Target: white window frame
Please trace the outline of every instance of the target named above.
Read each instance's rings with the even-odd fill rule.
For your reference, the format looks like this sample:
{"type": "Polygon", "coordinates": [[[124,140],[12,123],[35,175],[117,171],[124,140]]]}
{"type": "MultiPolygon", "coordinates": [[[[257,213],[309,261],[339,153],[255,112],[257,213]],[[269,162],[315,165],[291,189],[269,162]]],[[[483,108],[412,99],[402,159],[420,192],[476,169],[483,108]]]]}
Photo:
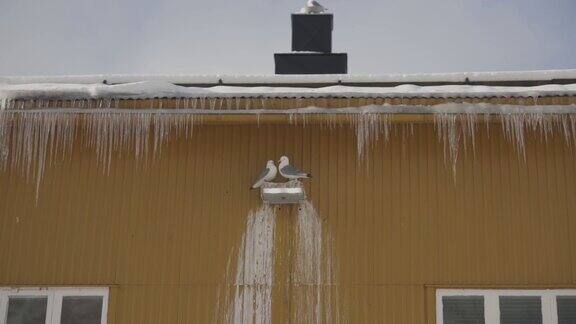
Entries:
{"type": "Polygon", "coordinates": [[[485,323],[500,324],[500,317],[499,296],[528,296],[541,297],[542,313],[543,324],[558,324],[557,296],[576,296],[576,289],[570,289],[536,290],[527,289],[509,290],[502,290],[492,289],[488,290],[472,289],[438,289],[436,292],[436,315],[437,324],[444,324],[443,311],[443,297],[456,296],[475,296],[484,298],[484,309],[485,323]]]}
{"type": "Polygon", "coordinates": [[[0,288],[0,324],[6,324],[7,316],[9,297],[46,297],[47,299],[46,319],[45,323],[50,324],[52,319],[53,299],[49,290],[44,288],[15,288],[11,289],[7,288],[0,288]]]}
{"type": "Polygon", "coordinates": [[[73,296],[97,296],[103,298],[101,320],[101,324],[107,324],[108,301],[109,295],[109,289],[105,287],[86,287],[82,288],[64,287],[51,287],[41,288],[35,287],[13,288],[0,288],[0,324],[6,324],[9,298],[14,296],[23,297],[31,297],[42,296],[47,297],[46,324],[59,324],[61,319],[62,301],[64,297],[73,296]]]}

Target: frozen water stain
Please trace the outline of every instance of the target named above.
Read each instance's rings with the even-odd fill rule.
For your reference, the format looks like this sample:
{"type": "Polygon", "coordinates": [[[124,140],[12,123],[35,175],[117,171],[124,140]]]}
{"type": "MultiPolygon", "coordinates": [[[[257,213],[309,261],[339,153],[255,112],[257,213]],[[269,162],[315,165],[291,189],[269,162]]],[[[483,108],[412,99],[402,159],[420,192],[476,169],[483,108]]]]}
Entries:
{"type": "Polygon", "coordinates": [[[276,217],[274,209],[268,205],[264,205],[255,212],[251,212],[248,217],[245,232],[238,253],[235,283],[235,289],[234,302],[230,305],[228,322],[236,324],[245,323],[256,323],[267,324],[272,323],[272,289],[274,277],[274,236],[276,217]]]}
{"type": "Polygon", "coordinates": [[[293,272],[290,285],[294,286],[293,307],[291,315],[291,323],[339,323],[340,319],[338,286],[336,266],[334,260],[333,243],[329,231],[323,228],[321,219],[310,201],[306,201],[299,205],[295,231],[296,237],[294,251],[295,251],[293,272]]]}
{"type": "MultiPolygon", "coordinates": [[[[245,230],[236,254],[236,262],[230,262],[236,264],[235,275],[227,269],[224,289],[221,287],[218,297],[215,317],[217,322],[237,324],[260,323],[272,323],[273,292],[275,276],[275,257],[278,249],[275,245],[276,215],[275,208],[264,205],[254,212],[250,212],[247,219],[245,230]],[[228,287],[232,287],[233,291],[229,296],[228,287]]],[[[288,279],[291,307],[290,317],[292,323],[340,323],[340,318],[337,273],[333,255],[333,244],[328,230],[324,228],[321,220],[311,203],[307,201],[298,206],[295,224],[291,230],[294,239],[288,248],[292,259],[288,279]]]]}

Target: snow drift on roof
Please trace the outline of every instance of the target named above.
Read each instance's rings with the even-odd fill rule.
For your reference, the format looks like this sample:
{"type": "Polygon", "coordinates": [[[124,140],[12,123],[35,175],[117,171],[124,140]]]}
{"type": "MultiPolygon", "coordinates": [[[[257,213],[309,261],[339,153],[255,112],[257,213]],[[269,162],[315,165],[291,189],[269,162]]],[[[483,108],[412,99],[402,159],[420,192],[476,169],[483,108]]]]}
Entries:
{"type": "Polygon", "coordinates": [[[217,86],[206,88],[177,86],[170,83],[157,81],[148,81],[116,85],[94,84],[22,84],[16,85],[0,84],[0,99],[4,101],[15,99],[57,99],[62,100],[71,99],[136,99],[159,98],[204,98],[227,97],[299,98],[334,97],[352,98],[356,97],[423,98],[456,98],[517,97],[566,96],[576,95],[576,84],[566,85],[549,85],[529,87],[497,87],[458,85],[444,86],[427,86],[405,85],[393,87],[361,87],[335,86],[319,88],[254,87],[217,86]]]}
{"type": "Polygon", "coordinates": [[[570,70],[519,71],[515,72],[475,72],[453,73],[403,74],[373,75],[253,75],[95,75],[73,76],[58,76],[0,77],[0,83],[13,84],[48,83],[83,84],[108,83],[108,84],[131,83],[145,81],[157,81],[177,84],[202,85],[214,85],[222,83],[231,85],[240,84],[265,84],[269,85],[282,84],[327,84],[350,83],[423,83],[427,82],[444,83],[487,82],[518,81],[544,81],[576,79],[576,69],[570,70]]]}

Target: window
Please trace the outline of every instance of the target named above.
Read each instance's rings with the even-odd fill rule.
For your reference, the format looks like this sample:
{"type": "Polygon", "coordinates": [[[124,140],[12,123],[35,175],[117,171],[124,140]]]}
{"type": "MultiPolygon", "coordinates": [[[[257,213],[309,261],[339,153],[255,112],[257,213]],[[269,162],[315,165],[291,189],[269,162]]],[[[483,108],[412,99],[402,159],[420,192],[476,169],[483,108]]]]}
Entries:
{"type": "Polygon", "coordinates": [[[437,324],[576,324],[576,290],[463,290],[439,289],[436,294],[437,324]]]}
{"type": "Polygon", "coordinates": [[[500,320],[500,324],[507,324],[522,323],[525,324],[542,324],[542,305],[540,296],[499,296],[500,320]]]}
{"type": "Polygon", "coordinates": [[[576,296],[558,296],[556,299],[557,303],[558,315],[558,324],[572,324],[576,323],[576,296]]]}
{"type": "Polygon", "coordinates": [[[449,324],[457,324],[461,323],[472,324],[482,324],[484,320],[484,298],[481,296],[445,296],[442,298],[443,306],[444,323],[449,324]]]}
{"type": "Polygon", "coordinates": [[[108,297],[108,288],[102,288],[0,288],[0,324],[106,324],[108,297]]]}

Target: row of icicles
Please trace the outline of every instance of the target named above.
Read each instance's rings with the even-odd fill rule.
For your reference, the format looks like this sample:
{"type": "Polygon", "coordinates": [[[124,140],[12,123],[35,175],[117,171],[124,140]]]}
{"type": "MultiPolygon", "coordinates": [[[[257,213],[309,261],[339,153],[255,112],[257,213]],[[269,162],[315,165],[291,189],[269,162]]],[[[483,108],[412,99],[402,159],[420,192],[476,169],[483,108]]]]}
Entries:
{"type": "MultiPolygon", "coordinates": [[[[83,146],[95,150],[98,161],[104,171],[109,171],[113,153],[126,154],[131,152],[137,159],[152,153],[153,157],[161,154],[162,147],[170,140],[180,138],[191,138],[194,126],[203,123],[203,115],[191,113],[118,112],[72,113],[59,111],[45,112],[18,112],[2,111],[0,115],[0,168],[5,171],[8,166],[13,170],[19,170],[26,179],[35,182],[38,189],[43,177],[45,166],[62,160],[70,154],[80,138],[83,146]],[[82,129],[82,137],[77,136],[82,129]]],[[[498,118],[506,138],[516,149],[520,156],[525,157],[525,136],[528,131],[536,132],[544,142],[555,133],[561,133],[569,147],[576,145],[576,114],[560,114],[522,113],[490,115],[471,113],[466,114],[436,113],[433,118],[439,141],[444,147],[446,163],[455,171],[461,147],[475,146],[475,137],[479,127],[493,128],[490,119],[498,118]]],[[[414,124],[400,124],[393,121],[393,114],[371,113],[348,114],[347,122],[333,114],[321,114],[319,127],[330,128],[351,127],[356,133],[358,158],[362,161],[366,161],[367,153],[380,139],[389,140],[392,135],[401,132],[403,136],[410,135],[414,132],[414,124]]],[[[289,114],[289,123],[295,126],[306,127],[309,114],[289,114]]]]}
{"type": "MultiPolygon", "coordinates": [[[[166,103],[167,98],[133,99],[124,99],[110,98],[65,100],[47,99],[12,100],[0,99],[0,110],[11,110],[16,111],[50,109],[76,109],[80,110],[93,109],[146,109],[205,110],[216,111],[221,110],[232,111],[236,110],[241,111],[255,110],[287,105],[289,107],[278,107],[278,109],[291,109],[308,108],[312,101],[316,101],[322,106],[327,106],[332,99],[322,97],[314,98],[295,97],[287,104],[285,100],[278,100],[278,98],[256,97],[197,97],[168,99],[171,103],[166,103]]],[[[365,105],[374,104],[377,98],[348,98],[340,98],[340,107],[352,107],[355,99],[367,101],[365,105]]]]}

